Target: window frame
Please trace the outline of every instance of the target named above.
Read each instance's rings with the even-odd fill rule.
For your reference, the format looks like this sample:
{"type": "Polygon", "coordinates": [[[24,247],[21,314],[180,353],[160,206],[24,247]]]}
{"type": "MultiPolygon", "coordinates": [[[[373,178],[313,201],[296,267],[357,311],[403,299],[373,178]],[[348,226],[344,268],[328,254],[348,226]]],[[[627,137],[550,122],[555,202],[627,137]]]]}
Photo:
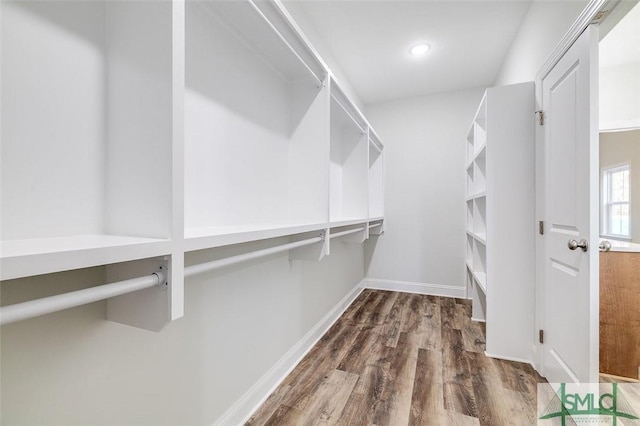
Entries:
{"type": "Polygon", "coordinates": [[[623,241],[631,241],[632,237],[631,210],[631,169],[630,162],[624,162],[610,165],[606,167],[601,168],[601,206],[600,213],[601,237],[623,241]],[[610,231],[610,211],[613,205],[627,205],[629,214],[628,235],[615,234],[610,231]],[[611,181],[610,176],[615,173],[628,170],[629,178],[629,196],[627,201],[623,201],[611,202],[611,181]]]}

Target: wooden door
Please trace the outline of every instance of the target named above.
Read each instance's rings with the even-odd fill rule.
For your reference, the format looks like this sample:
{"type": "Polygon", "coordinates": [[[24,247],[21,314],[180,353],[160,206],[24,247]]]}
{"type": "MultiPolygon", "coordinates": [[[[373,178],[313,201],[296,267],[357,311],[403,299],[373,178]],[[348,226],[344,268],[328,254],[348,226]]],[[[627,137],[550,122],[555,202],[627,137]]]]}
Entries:
{"type": "Polygon", "coordinates": [[[640,253],[616,252],[602,252],[600,258],[600,372],[617,376],[638,379],[640,368],[640,253]]]}

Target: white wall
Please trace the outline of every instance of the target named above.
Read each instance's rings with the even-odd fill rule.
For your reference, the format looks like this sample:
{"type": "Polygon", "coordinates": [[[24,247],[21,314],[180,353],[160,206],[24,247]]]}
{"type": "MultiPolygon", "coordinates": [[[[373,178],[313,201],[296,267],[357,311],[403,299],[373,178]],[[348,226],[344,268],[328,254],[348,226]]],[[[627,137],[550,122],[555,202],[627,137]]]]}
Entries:
{"type": "Polygon", "coordinates": [[[600,165],[601,169],[624,163],[629,163],[630,169],[630,179],[631,221],[632,242],[640,244],[640,130],[631,130],[633,131],[610,132],[600,133],[600,165]]]}
{"type": "Polygon", "coordinates": [[[483,94],[483,88],[465,91],[406,99],[366,106],[366,114],[385,144],[385,236],[367,243],[368,277],[373,279],[442,285],[459,289],[464,287],[465,221],[465,189],[466,133],[483,94]]]}
{"type": "Polygon", "coordinates": [[[528,81],[534,81],[538,71],[588,3],[588,0],[549,1],[542,0],[534,0],[516,37],[513,42],[494,84],[496,86],[511,84],[528,81]]]}
{"type": "MultiPolygon", "coordinates": [[[[286,253],[186,280],[185,288],[185,317],[170,324],[158,334],[106,321],[106,304],[101,302],[5,326],[1,330],[1,398],[0,423],[8,425],[44,424],[49,425],[211,425],[364,277],[363,246],[333,242],[332,255],[319,262],[290,262],[286,253]]],[[[3,305],[79,288],[89,283],[101,284],[105,278],[104,268],[93,268],[1,283],[3,305]]]]}
{"type": "Polygon", "coordinates": [[[599,68],[600,74],[599,78],[600,84],[600,129],[616,129],[634,127],[640,127],[640,63],[634,63],[616,66],[599,68]]]}

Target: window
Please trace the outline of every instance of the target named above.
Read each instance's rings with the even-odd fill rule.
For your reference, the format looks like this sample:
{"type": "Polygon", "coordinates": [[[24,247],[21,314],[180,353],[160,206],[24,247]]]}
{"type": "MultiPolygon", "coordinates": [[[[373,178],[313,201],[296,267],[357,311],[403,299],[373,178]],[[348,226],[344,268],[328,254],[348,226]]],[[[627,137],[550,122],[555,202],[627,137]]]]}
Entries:
{"type": "Polygon", "coordinates": [[[626,238],[630,238],[630,215],[629,164],[614,167],[603,170],[603,216],[604,234],[608,236],[626,238]]]}

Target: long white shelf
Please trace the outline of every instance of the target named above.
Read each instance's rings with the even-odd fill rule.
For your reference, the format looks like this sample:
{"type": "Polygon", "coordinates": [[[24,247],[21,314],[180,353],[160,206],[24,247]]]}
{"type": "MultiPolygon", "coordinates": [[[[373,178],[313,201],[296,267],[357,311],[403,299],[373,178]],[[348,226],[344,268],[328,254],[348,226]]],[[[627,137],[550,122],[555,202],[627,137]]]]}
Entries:
{"type": "Polygon", "coordinates": [[[233,244],[237,244],[290,235],[321,230],[327,228],[327,222],[316,222],[314,223],[274,224],[257,224],[217,227],[189,228],[185,230],[185,250],[190,251],[224,246],[233,244]]]}
{"type": "Polygon", "coordinates": [[[345,219],[334,221],[329,222],[329,227],[333,228],[336,227],[348,226],[353,225],[362,224],[383,219],[384,218],[377,217],[375,218],[361,218],[345,219]]]}
{"type": "Polygon", "coordinates": [[[190,228],[185,230],[185,240],[184,245],[185,251],[191,251],[219,247],[223,246],[286,236],[303,233],[323,230],[327,229],[368,223],[383,220],[384,217],[352,219],[330,222],[300,223],[294,224],[259,224],[219,227],[190,228]]]}
{"type": "Polygon", "coordinates": [[[487,280],[486,273],[482,272],[475,271],[470,261],[469,260],[465,260],[465,265],[466,267],[472,275],[474,280],[482,291],[483,294],[486,294],[486,284],[487,280]]]}
{"type": "Polygon", "coordinates": [[[124,236],[99,234],[93,235],[15,240],[8,240],[0,242],[0,280],[12,279],[29,276],[95,266],[170,254],[171,250],[171,241],[164,239],[143,238],[124,236]]]}
{"type": "Polygon", "coordinates": [[[486,246],[487,242],[487,238],[486,233],[474,233],[473,236],[475,240],[486,246]]]}
{"type": "Polygon", "coordinates": [[[486,196],[486,191],[482,191],[468,196],[466,197],[466,201],[470,201],[481,198],[485,198],[486,196]]]}
{"type": "Polygon", "coordinates": [[[486,240],[487,238],[486,233],[474,233],[474,232],[470,230],[466,230],[467,234],[474,238],[477,241],[481,243],[486,246],[487,242],[486,240]]]}

